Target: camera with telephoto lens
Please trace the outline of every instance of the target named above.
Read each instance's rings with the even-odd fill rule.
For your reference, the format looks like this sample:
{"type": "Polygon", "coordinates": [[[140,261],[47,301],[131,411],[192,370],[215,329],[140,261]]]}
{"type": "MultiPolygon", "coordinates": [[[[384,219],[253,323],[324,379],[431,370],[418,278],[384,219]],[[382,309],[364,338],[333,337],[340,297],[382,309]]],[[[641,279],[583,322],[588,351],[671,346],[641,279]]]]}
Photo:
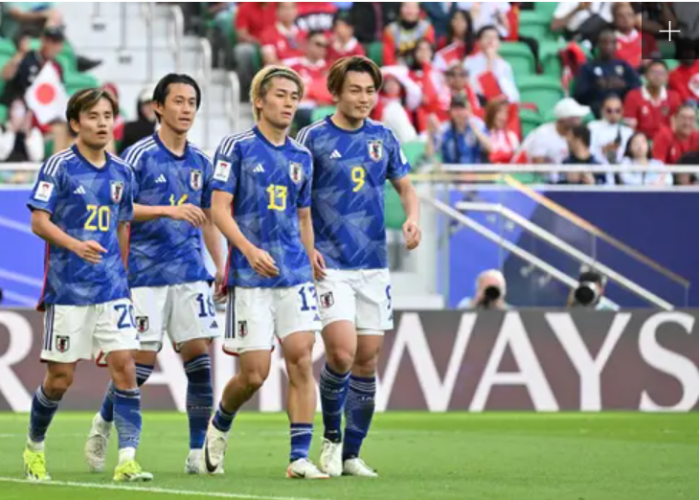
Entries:
{"type": "Polygon", "coordinates": [[[491,286],[485,287],[482,298],[479,302],[476,307],[483,309],[491,309],[502,294],[501,290],[496,286],[491,286]]]}
{"type": "Polygon", "coordinates": [[[603,276],[596,272],[588,271],[581,274],[579,278],[579,284],[573,293],[572,307],[580,307],[595,308],[602,297],[601,289],[604,285],[604,280],[603,276]]]}

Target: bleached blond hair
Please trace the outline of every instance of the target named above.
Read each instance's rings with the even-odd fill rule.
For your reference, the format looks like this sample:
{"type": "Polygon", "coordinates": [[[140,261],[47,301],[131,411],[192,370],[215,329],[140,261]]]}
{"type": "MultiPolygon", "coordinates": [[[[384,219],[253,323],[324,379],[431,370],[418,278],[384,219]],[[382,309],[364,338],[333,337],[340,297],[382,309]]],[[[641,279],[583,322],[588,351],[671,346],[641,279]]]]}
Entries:
{"type": "Polygon", "coordinates": [[[259,121],[260,117],[260,109],[256,107],[255,102],[259,99],[264,97],[269,89],[274,78],[285,78],[294,82],[297,86],[300,97],[304,95],[304,84],[299,74],[290,68],[282,66],[271,65],[265,67],[256,74],[251,84],[250,96],[250,100],[255,121],[259,121]]]}

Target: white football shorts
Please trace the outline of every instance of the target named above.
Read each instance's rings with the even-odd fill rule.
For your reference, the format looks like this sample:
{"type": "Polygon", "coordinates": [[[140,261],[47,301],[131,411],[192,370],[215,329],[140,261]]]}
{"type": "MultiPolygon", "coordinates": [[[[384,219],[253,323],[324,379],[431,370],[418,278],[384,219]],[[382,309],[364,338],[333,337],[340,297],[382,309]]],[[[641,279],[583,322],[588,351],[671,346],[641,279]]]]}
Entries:
{"type": "Polygon", "coordinates": [[[200,281],[157,287],[138,287],[131,290],[135,313],[135,321],[141,344],[140,349],[146,351],[159,351],[162,346],[163,338],[166,333],[176,350],[187,341],[198,339],[207,339],[220,337],[220,333],[211,286],[205,281],[200,281]]]}
{"type": "Polygon", "coordinates": [[[310,282],[305,284],[282,288],[245,288],[237,287],[229,289],[226,317],[226,329],[224,345],[224,351],[229,354],[236,355],[251,351],[270,350],[274,347],[274,336],[282,341],[289,335],[300,332],[318,332],[322,328],[318,309],[315,286],[310,282]]]}
{"type": "Polygon", "coordinates": [[[345,270],[327,269],[325,278],[317,282],[317,291],[322,322],[324,327],[332,323],[343,320],[352,322],[355,326],[358,335],[383,335],[385,331],[393,329],[393,312],[389,269],[355,270],[345,270]]]}
{"type": "Polygon", "coordinates": [[[139,350],[138,334],[135,327],[134,310],[130,299],[124,298],[99,304],[83,306],[53,304],[47,305],[44,317],[44,335],[41,356],[42,361],[48,361],[60,363],[73,363],[82,359],[88,360],[95,358],[98,364],[105,364],[106,357],[111,351],[130,350],[139,350]]]}

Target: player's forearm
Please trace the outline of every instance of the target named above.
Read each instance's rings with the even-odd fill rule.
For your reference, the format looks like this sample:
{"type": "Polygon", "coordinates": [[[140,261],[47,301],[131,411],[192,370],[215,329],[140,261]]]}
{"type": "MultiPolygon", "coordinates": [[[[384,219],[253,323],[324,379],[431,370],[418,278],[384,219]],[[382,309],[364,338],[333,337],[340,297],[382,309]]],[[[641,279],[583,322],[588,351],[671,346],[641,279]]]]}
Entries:
{"type": "Polygon", "coordinates": [[[70,236],[52,222],[50,221],[48,213],[41,214],[35,213],[32,217],[32,231],[38,236],[48,243],[52,245],[64,248],[74,253],[76,247],[80,244],[80,241],[70,236]]]}
{"type": "Polygon", "coordinates": [[[412,183],[406,176],[392,183],[399,195],[407,220],[409,220],[418,223],[420,214],[419,199],[412,183]]]}
{"type": "Polygon", "coordinates": [[[16,54],[12,59],[5,64],[0,73],[0,78],[5,81],[11,80],[16,74],[22,59],[22,56],[16,54]]]}
{"type": "Polygon", "coordinates": [[[202,228],[202,232],[206,248],[212,259],[217,270],[223,270],[224,263],[223,262],[223,252],[221,242],[221,235],[211,217],[211,213],[209,213],[207,221],[202,228]]]}
{"type": "Polygon", "coordinates": [[[120,248],[120,252],[125,268],[128,266],[129,244],[129,232],[130,230],[128,222],[120,222],[118,226],[118,230],[117,234],[120,248]]]}
{"type": "Polygon", "coordinates": [[[230,212],[230,208],[224,203],[217,203],[217,193],[214,193],[211,212],[213,222],[218,229],[230,243],[244,254],[247,254],[254,246],[243,234],[230,212]]]}
{"type": "Polygon", "coordinates": [[[137,204],[135,202],[134,207],[134,216],[133,220],[137,222],[143,222],[165,217],[170,217],[173,207],[167,206],[153,206],[137,204]]]}

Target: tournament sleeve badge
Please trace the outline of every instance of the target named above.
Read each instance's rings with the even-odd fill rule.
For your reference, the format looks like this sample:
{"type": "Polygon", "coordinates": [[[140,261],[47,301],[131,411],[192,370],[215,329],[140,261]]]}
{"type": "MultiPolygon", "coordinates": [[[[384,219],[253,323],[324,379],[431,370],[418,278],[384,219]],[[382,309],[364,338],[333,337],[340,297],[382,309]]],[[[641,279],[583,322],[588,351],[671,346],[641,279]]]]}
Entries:
{"type": "Polygon", "coordinates": [[[382,160],[384,151],[383,150],[383,140],[373,140],[371,141],[367,141],[368,151],[369,156],[373,161],[378,162],[382,160]]]}
{"type": "Polygon", "coordinates": [[[231,163],[223,160],[217,160],[214,175],[214,179],[224,182],[227,182],[229,178],[231,170],[231,163]]]}
{"type": "Polygon", "coordinates": [[[34,198],[39,201],[48,202],[51,197],[52,193],[54,189],[54,184],[45,181],[41,181],[38,185],[34,194],[34,198]]]}
{"type": "Polygon", "coordinates": [[[122,199],[124,190],[124,182],[120,181],[110,181],[110,188],[111,198],[114,203],[120,203],[122,199]]]}

